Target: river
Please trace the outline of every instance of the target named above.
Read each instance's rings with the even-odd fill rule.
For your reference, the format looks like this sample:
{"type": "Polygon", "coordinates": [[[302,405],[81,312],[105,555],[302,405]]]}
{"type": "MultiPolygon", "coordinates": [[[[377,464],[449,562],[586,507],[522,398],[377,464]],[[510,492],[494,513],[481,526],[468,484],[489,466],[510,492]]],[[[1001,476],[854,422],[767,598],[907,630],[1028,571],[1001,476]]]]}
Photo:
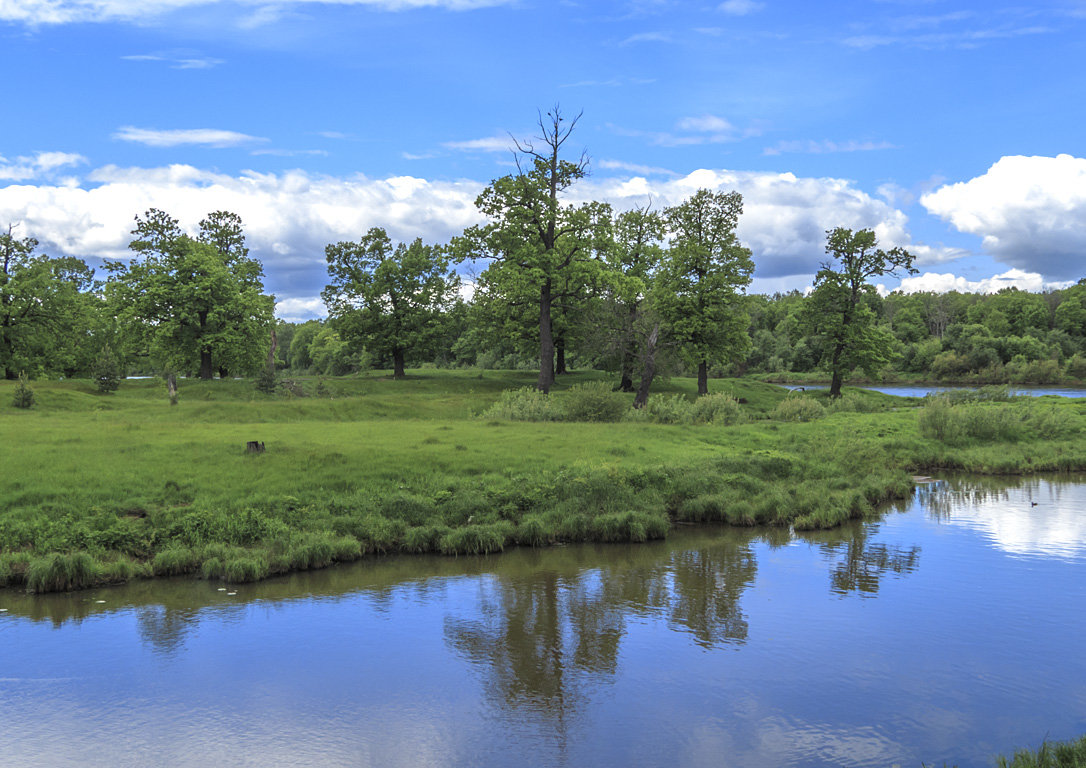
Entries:
{"type": "Polygon", "coordinates": [[[991,765],[994,754],[1086,732],[1086,483],[1045,478],[1008,482],[957,479],[921,486],[915,496],[872,521],[800,536],[768,529],[682,528],[663,543],[521,549],[485,558],[395,557],[235,587],[195,580],[169,580],[63,595],[29,596],[15,590],[0,591],[0,763],[21,766],[850,766],[991,765]]]}

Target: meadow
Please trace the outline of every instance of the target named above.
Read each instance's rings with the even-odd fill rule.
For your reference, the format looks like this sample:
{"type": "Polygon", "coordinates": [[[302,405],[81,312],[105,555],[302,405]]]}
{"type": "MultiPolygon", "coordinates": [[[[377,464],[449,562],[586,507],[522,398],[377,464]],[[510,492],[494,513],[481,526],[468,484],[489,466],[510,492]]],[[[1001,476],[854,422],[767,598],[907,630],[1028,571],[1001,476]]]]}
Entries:
{"type": "Polygon", "coordinates": [[[0,382],[0,584],[41,592],[181,574],[239,582],[390,552],[492,553],[510,546],[542,546],[578,541],[641,541],[664,537],[676,524],[709,523],[827,528],[873,513],[882,502],[910,494],[914,475],[953,470],[995,474],[1086,470],[1086,402],[1059,398],[1013,399],[994,391],[971,398],[914,400],[851,389],[834,403],[821,391],[790,395],[781,387],[749,379],[713,379],[710,398],[695,399],[695,381],[678,377],[660,385],[644,412],[630,409],[631,396],[612,392],[602,373],[563,375],[549,399],[532,393],[530,372],[413,370],[404,381],[374,371],[365,376],[287,381],[273,396],[258,393],[250,380],[181,381],[178,404],[172,407],[160,380],[125,380],[114,394],[100,394],[90,381],[33,382],[34,408],[12,407],[13,382],[0,382]],[[248,441],[264,442],[265,453],[246,452],[248,441]]]}

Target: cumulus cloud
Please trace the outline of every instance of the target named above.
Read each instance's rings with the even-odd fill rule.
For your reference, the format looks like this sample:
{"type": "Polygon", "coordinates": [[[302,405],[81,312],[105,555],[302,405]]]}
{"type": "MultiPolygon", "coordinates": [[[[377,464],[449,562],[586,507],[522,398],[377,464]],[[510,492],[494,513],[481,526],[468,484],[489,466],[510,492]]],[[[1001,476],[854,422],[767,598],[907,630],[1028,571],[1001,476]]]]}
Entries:
{"type": "MultiPolygon", "coordinates": [[[[23,231],[41,241],[43,252],[84,257],[127,258],[134,216],[151,208],[166,210],[191,232],[208,212],[227,209],[242,216],[252,253],[264,262],[268,288],[282,300],[308,299],[318,294],[326,282],[324,248],[329,242],[358,239],[369,227],[382,226],[397,240],[444,241],[480,219],[473,202],[482,186],[474,182],[434,182],[407,176],[373,179],[364,176],[330,177],[295,171],[272,175],[249,172],[234,176],[201,170],[185,164],[159,168],[123,168],[108,166],[94,171],[79,185],[13,185],[0,188],[0,222],[20,222],[23,231]]],[[[292,313],[300,311],[300,304],[287,304],[292,313]]]]}
{"type": "MultiPolygon", "coordinates": [[[[725,191],[736,190],[743,194],[745,208],[737,230],[741,240],[754,251],[756,268],[755,277],[763,281],[791,277],[796,284],[816,273],[825,257],[825,231],[840,226],[856,229],[873,227],[883,247],[903,246],[923,257],[919,261],[941,261],[961,255],[938,247],[913,244],[906,216],[903,212],[855,187],[852,181],[842,179],[798,177],[791,173],[715,170],[701,169],[679,178],[654,180],[638,177],[627,179],[589,179],[577,188],[578,198],[606,200],[623,210],[651,201],[660,208],[680,203],[700,188],[725,191]]],[[[782,281],[765,285],[784,286],[782,281]]]]}
{"type": "MultiPolygon", "coordinates": [[[[17,22],[32,25],[49,25],[91,22],[144,22],[180,10],[191,10],[216,4],[217,0],[5,0],[0,5],[0,20],[17,22]]],[[[233,4],[241,8],[255,8],[257,13],[277,12],[285,6],[326,5],[360,6],[385,11],[400,11],[425,8],[437,8],[454,11],[466,11],[507,4],[512,0],[288,0],[271,6],[264,0],[236,0],[233,4]]]]}
{"type": "MultiPolygon", "coordinates": [[[[0,222],[20,222],[27,233],[41,240],[45,252],[83,257],[126,258],[134,216],[151,208],[166,210],[191,231],[210,210],[231,210],[242,216],[252,253],[264,262],[268,289],[278,296],[281,314],[300,319],[320,311],[315,301],[326,281],[324,248],[329,242],[358,239],[369,227],[382,226],[397,240],[445,241],[481,219],[473,203],[484,183],[473,181],[434,181],[408,176],[374,179],[359,175],[335,178],[303,172],[222,174],[183,164],[157,168],[102,167],[74,183],[29,183],[0,187],[0,222]]],[[[657,209],[680,203],[700,188],[740,191],[746,207],[739,226],[740,239],[754,251],[759,291],[806,286],[824,258],[825,231],[834,227],[874,228],[884,246],[902,245],[918,252],[926,247],[912,243],[905,214],[856,187],[851,181],[831,178],[803,178],[787,173],[716,170],[700,170],[684,175],[593,177],[574,187],[576,200],[606,200],[622,211],[651,201],[657,209]]],[[[630,170],[616,163],[615,170],[630,170]]]]}
{"type": "Polygon", "coordinates": [[[289,298],[276,302],[275,316],[289,322],[299,322],[318,317],[323,317],[327,315],[327,309],[319,295],[309,297],[299,297],[289,298]]]}
{"type": "Polygon", "coordinates": [[[160,148],[188,145],[201,145],[217,148],[223,148],[255,143],[265,143],[268,139],[228,130],[203,128],[197,129],[173,129],[163,130],[139,128],[132,126],[125,126],[118,129],[113,135],[114,139],[142,144],[160,148]]]}
{"type": "Polygon", "coordinates": [[[1001,158],[984,174],[968,181],[945,185],[921,197],[920,202],[931,213],[947,221],[959,231],[980,236],[986,251],[1008,266],[1065,279],[1081,277],[1086,253],[1086,159],[1061,154],[1056,157],[1009,156],[1001,158]]]}
{"type": "Polygon", "coordinates": [[[1047,282],[1041,274],[1017,269],[1012,269],[1007,272],[978,280],[972,280],[949,273],[940,273],[926,272],[917,276],[907,277],[901,280],[899,290],[905,293],[927,292],[942,293],[953,291],[964,293],[995,293],[1006,288],[1017,288],[1025,291],[1036,292],[1067,287],[1075,281],[1047,282]]]}
{"type": "Polygon", "coordinates": [[[25,181],[48,175],[60,168],[82,164],[86,162],[86,158],[79,154],[53,151],[54,152],[39,152],[32,156],[21,156],[10,162],[0,155],[0,180],[9,181],[25,181]]]}

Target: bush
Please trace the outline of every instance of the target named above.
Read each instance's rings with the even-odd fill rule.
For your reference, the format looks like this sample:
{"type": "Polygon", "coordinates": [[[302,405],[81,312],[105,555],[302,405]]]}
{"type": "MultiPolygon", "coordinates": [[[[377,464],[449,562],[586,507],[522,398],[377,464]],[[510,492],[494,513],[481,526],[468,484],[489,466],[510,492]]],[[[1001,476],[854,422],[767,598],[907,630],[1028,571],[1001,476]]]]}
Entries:
{"type": "Polygon", "coordinates": [[[605,382],[587,382],[573,386],[565,396],[565,418],[570,421],[595,422],[619,422],[630,408],[630,401],[625,394],[613,391],[612,387],[605,382]]]}
{"type": "Polygon", "coordinates": [[[113,393],[119,386],[121,375],[120,364],[108,343],[100,351],[94,362],[92,376],[96,384],[97,390],[102,393],[113,393]]]}
{"type": "Polygon", "coordinates": [[[737,399],[728,393],[715,393],[698,397],[691,405],[690,417],[694,424],[703,424],[708,423],[729,425],[739,423],[742,419],[742,413],[737,399]]]}
{"type": "Polygon", "coordinates": [[[13,393],[12,405],[17,408],[24,409],[29,409],[35,404],[35,394],[28,384],[28,380],[25,372],[20,372],[17,385],[13,393]]]}
{"type": "Polygon", "coordinates": [[[485,419],[501,419],[517,421],[556,421],[561,419],[562,414],[548,395],[534,388],[527,387],[519,389],[503,391],[497,401],[481,415],[485,419]]]}
{"type": "Polygon", "coordinates": [[[189,548],[180,546],[172,546],[157,553],[152,562],[152,569],[155,576],[171,576],[184,574],[196,571],[199,566],[199,560],[195,553],[189,548]]]}
{"type": "Polygon", "coordinates": [[[645,412],[652,421],[664,424],[672,424],[691,423],[692,403],[679,393],[668,397],[656,396],[649,399],[645,407],[641,411],[645,412]]]}
{"type": "Polygon", "coordinates": [[[971,440],[1011,442],[1023,439],[1050,439],[1071,435],[1079,430],[1071,411],[1056,406],[1046,407],[1027,401],[1010,403],[956,402],[946,395],[928,398],[918,417],[922,436],[950,444],[962,443],[971,440]]]}
{"type": "Polygon", "coordinates": [[[776,406],[773,412],[773,418],[784,421],[805,422],[816,420],[824,416],[826,409],[817,401],[804,395],[790,394],[776,406]]]}

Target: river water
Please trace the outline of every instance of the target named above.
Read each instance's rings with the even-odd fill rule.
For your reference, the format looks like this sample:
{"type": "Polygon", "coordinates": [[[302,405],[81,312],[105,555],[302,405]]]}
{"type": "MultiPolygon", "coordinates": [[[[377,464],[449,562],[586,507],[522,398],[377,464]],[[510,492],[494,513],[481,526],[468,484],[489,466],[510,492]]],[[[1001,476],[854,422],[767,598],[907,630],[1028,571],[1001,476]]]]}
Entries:
{"type": "Polygon", "coordinates": [[[1040,479],[1007,483],[958,479],[927,486],[877,520],[811,535],[761,529],[684,528],[660,543],[517,550],[487,558],[394,557],[233,588],[214,582],[175,580],[64,595],[31,597],[14,590],[0,591],[0,761],[15,766],[515,766],[851,766],[990,765],[995,754],[1086,733],[1086,483],[1040,479]]]}
{"type": "MultiPolygon", "coordinates": [[[[930,394],[943,392],[966,391],[977,391],[976,387],[928,385],[907,385],[889,386],[863,386],[858,388],[901,397],[924,397],[930,394]]],[[[1007,388],[1012,394],[1036,397],[1045,396],[1057,396],[1069,398],[1086,398],[1086,390],[1080,388],[1062,387],[1017,386],[1012,385],[1007,388]]],[[[781,385],[790,390],[813,390],[828,389],[829,385],[821,384],[801,385],[795,384],[781,385]]]]}

